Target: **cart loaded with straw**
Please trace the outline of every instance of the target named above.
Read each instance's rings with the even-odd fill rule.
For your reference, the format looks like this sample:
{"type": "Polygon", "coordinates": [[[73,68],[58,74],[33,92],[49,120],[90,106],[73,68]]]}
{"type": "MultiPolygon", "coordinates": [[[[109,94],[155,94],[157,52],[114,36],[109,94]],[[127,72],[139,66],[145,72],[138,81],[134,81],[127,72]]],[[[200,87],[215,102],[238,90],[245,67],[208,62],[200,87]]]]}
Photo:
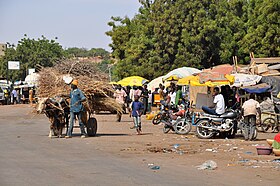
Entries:
{"type": "Polygon", "coordinates": [[[78,88],[83,91],[87,101],[83,102],[84,110],[82,116],[82,120],[86,127],[88,136],[95,136],[97,129],[97,121],[94,116],[95,112],[105,111],[116,112],[122,112],[122,108],[120,104],[116,102],[113,96],[114,91],[108,80],[108,76],[104,73],[99,71],[95,63],[87,62],[81,62],[74,60],[64,60],[51,67],[45,68],[41,68],[39,74],[40,75],[38,84],[37,95],[39,99],[37,106],[37,113],[45,113],[51,122],[50,129],[50,136],[52,136],[52,132],[55,136],[62,136],[62,132],[65,125],[68,131],[69,115],[69,104],[70,100],[69,96],[71,89],[69,85],[73,79],[77,79],[79,83],[78,88]]]}

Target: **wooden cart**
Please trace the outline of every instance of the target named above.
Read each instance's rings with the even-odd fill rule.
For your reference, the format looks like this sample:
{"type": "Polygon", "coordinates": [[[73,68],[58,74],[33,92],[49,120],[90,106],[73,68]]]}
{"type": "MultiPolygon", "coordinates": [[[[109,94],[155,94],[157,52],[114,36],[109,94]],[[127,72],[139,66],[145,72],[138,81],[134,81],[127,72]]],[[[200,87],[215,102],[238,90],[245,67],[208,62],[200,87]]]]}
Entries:
{"type": "Polygon", "coordinates": [[[257,124],[257,127],[258,131],[265,132],[279,132],[280,128],[280,124],[279,121],[280,114],[278,113],[266,112],[262,112],[262,117],[261,115],[262,120],[261,124],[257,124]]]}
{"type": "MultiPolygon", "coordinates": [[[[88,136],[91,137],[96,136],[97,130],[97,122],[96,118],[92,116],[94,114],[89,112],[91,111],[84,111],[82,114],[82,121],[85,126],[86,130],[88,136]]],[[[79,128],[79,125],[74,125],[73,128],[79,128]]],[[[68,130],[68,124],[67,126],[67,132],[68,130]]],[[[76,120],[77,122],[79,121],[77,120],[76,120]]]]}

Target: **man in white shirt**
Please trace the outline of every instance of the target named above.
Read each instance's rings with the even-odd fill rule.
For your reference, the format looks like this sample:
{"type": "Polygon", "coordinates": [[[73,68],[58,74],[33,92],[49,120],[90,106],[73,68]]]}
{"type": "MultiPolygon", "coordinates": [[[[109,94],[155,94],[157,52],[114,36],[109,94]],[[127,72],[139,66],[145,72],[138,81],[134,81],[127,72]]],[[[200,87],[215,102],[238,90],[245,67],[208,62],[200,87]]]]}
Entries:
{"type": "Polygon", "coordinates": [[[174,105],[176,101],[176,92],[174,88],[172,86],[170,93],[168,95],[170,98],[170,104],[174,105]]]}
{"type": "Polygon", "coordinates": [[[11,93],[12,97],[11,95],[12,99],[12,103],[14,103],[12,104],[17,103],[18,92],[14,89],[13,89],[11,93]]]}
{"type": "Polygon", "coordinates": [[[250,94],[250,99],[244,102],[243,106],[242,107],[242,113],[244,117],[244,120],[246,124],[244,128],[244,134],[245,140],[253,140],[254,136],[254,133],[256,129],[256,116],[258,112],[260,117],[261,115],[260,106],[259,102],[255,101],[254,99],[255,95],[254,94],[250,94]]]}
{"type": "Polygon", "coordinates": [[[206,113],[214,115],[220,115],[224,113],[225,111],[225,104],[223,95],[219,93],[219,89],[220,88],[216,87],[215,86],[213,95],[215,96],[214,99],[213,104],[214,102],[214,107],[212,108],[210,108],[206,106],[202,106],[202,110],[206,113]]]}

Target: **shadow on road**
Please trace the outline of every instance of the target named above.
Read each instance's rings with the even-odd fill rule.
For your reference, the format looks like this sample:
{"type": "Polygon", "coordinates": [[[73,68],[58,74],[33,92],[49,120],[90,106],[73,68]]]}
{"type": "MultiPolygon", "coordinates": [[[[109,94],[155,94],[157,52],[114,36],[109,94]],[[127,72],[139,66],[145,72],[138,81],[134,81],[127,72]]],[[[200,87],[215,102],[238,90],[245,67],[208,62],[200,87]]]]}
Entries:
{"type": "Polygon", "coordinates": [[[98,133],[98,135],[97,133],[95,137],[109,136],[131,136],[128,134],[121,134],[115,133],[117,134],[111,133],[112,134],[104,133],[98,133]]]}

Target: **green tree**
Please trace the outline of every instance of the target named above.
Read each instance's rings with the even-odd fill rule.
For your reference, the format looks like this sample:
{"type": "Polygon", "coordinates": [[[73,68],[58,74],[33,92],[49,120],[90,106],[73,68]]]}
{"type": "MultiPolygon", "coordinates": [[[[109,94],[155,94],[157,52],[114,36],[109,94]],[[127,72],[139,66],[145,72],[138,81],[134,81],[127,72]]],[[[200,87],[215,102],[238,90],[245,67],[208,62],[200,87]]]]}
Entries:
{"type": "Polygon", "coordinates": [[[89,50],[85,48],[81,48],[73,47],[65,50],[66,54],[67,52],[68,57],[97,57],[99,56],[106,60],[109,60],[110,58],[110,53],[104,49],[102,48],[93,48],[89,50]]]}
{"type": "Polygon", "coordinates": [[[247,32],[243,39],[240,42],[240,50],[248,54],[250,52],[254,52],[256,57],[266,57],[275,56],[275,57],[280,55],[280,14],[280,1],[276,0],[251,0],[249,5],[248,12],[248,21],[246,24],[247,28],[247,32]]]}
{"type": "Polygon", "coordinates": [[[65,50],[65,51],[68,55],[68,57],[87,57],[89,56],[88,52],[89,51],[85,48],[72,47],[65,50]]]}
{"type": "Polygon", "coordinates": [[[183,66],[189,66],[199,68],[208,68],[219,64],[228,63],[232,63],[232,56],[237,55],[242,64],[248,61],[249,52],[252,51],[259,54],[256,56],[279,56],[279,28],[279,6],[280,2],[276,0],[249,0],[203,0],[199,1],[195,0],[156,0],[152,1],[148,0],[140,0],[141,6],[138,13],[132,19],[126,18],[114,17],[108,24],[112,29],[105,34],[111,37],[112,56],[118,61],[114,70],[114,74],[116,78],[120,79],[126,76],[135,75],[140,75],[148,79],[154,78],[164,74],[173,69],[183,66]]]}
{"type": "Polygon", "coordinates": [[[1,76],[5,76],[5,69],[6,71],[8,61],[12,60],[13,61],[20,61],[20,70],[18,71],[12,70],[9,74],[9,78],[13,80],[23,80],[27,74],[28,68],[36,68],[39,64],[39,66],[46,67],[53,66],[57,61],[65,56],[65,53],[61,45],[55,40],[50,40],[43,36],[37,40],[28,38],[25,34],[25,37],[18,42],[17,47],[15,47],[12,45],[8,46],[7,52],[6,52],[4,57],[0,61],[1,76]]]}

